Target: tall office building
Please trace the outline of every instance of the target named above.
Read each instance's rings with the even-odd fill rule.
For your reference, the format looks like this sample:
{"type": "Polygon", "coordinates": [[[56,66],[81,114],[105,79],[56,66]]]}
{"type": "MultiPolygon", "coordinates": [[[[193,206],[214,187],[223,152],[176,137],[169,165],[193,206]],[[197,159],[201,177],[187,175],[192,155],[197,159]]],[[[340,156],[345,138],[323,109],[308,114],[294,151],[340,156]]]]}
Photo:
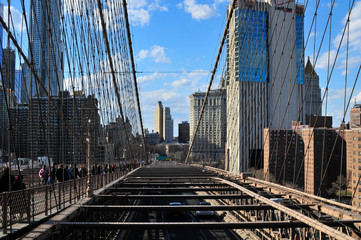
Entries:
{"type": "Polygon", "coordinates": [[[99,158],[102,147],[100,143],[100,117],[97,111],[88,114],[84,108],[89,108],[88,105],[97,106],[97,100],[92,96],[85,97],[84,95],[76,96],[70,96],[68,91],[60,92],[60,96],[53,99],[57,107],[61,112],[67,122],[78,135],[74,136],[67,127],[55,108],[49,101],[48,97],[35,98],[31,99],[32,103],[32,107],[28,115],[32,117],[29,120],[28,135],[29,141],[28,156],[34,158],[44,156],[49,156],[56,163],[86,163],[86,149],[83,142],[79,143],[76,138],[81,141],[87,137],[89,127],[91,130],[91,156],[98,161],[102,161],[99,158]],[[91,120],[89,124],[88,119],[91,120]]]}
{"type": "Polygon", "coordinates": [[[162,102],[158,101],[157,107],[154,111],[154,132],[159,134],[159,142],[163,142],[164,141],[170,143],[173,139],[173,120],[170,113],[170,108],[168,107],[163,107],[162,102]]]}
{"type": "MultiPolygon", "coordinates": [[[[61,92],[63,87],[62,79],[63,73],[61,31],[60,20],[62,9],[62,5],[60,0],[51,0],[45,1],[39,0],[31,1],[30,12],[30,35],[29,58],[36,70],[41,82],[52,96],[58,96],[60,90],[61,92]]],[[[29,91],[29,96],[36,96],[37,94],[35,82],[35,78],[32,76],[27,76],[27,88],[29,91]]],[[[45,96],[43,91],[39,88],[39,96],[45,96]]]]}
{"type": "Polygon", "coordinates": [[[154,111],[154,132],[159,134],[159,142],[162,142],[163,140],[163,106],[161,101],[158,101],[157,107],[154,111]]]}
{"type": "Polygon", "coordinates": [[[15,106],[15,98],[14,93],[10,90],[12,89],[7,89],[4,93],[3,88],[1,83],[0,86],[0,147],[3,151],[1,152],[6,153],[8,152],[8,119],[8,113],[7,108],[11,108],[15,106]]]}
{"type": "Polygon", "coordinates": [[[303,7],[296,5],[292,0],[280,5],[273,2],[239,0],[230,23],[227,40],[227,73],[226,77],[227,93],[227,148],[226,159],[228,159],[227,170],[238,173],[246,170],[252,166],[261,166],[263,159],[263,128],[269,128],[274,129],[291,127],[292,120],[304,121],[304,113],[300,111],[301,107],[300,103],[303,98],[304,69],[303,46],[303,7]]]}
{"type": "Polygon", "coordinates": [[[26,103],[30,102],[28,101],[29,97],[28,92],[29,94],[27,87],[27,81],[28,71],[29,69],[25,63],[22,63],[20,66],[19,72],[20,86],[20,102],[22,103],[26,103]]]}
{"type": "MultiPolygon", "coordinates": [[[[192,161],[218,161],[224,158],[225,149],[226,131],[227,126],[226,117],[227,108],[226,101],[226,89],[218,89],[209,91],[207,103],[204,112],[197,134],[197,136],[194,141],[193,148],[190,156],[192,161]]],[[[195,133],[196,126],[200,115],[201,110],[205,97],[205,92],[197,92],[190,95],[190,139],[192,140],[195,133]]]]}
{"type": "Polygon", "coordinates": [[[166,143],[168,143],[172,141],[173,139],[173,120],[170,113],[170,109],[169,107],[165,107],[163,110],[163,138],[166,143]]]}
{"type": "Polygon", "coordinates": [[[9,47],[5,49],[2,49],[2,69],[3,71],[2,76],[4,79],[5,85],[7,89],[12,89],[10,90],[15,91],[15,51],[9,47]]]}
{"type": "Polygon", "coordinates": [[[319,77],[316,72],[309,58],[309,56],[304,71],[304,82],[305,102],[304,104],[305,114],[318,116],[322,115],[322,107],[321,94],[321,90],[319,86],[319,77]]]}
{"type": "Polygon", "coordinates": [[[357,128],[361,127],[361,104],[355,104],[350,111],[350,127],[353,128],[357,128]]]}
{"type": "MultiPolygon", "coordinates": [[[[0,27],[0,43],[3,43],[3,28],[1,24],[0,27]]],[[[4,6],[1,2],[0,5],[0,14],[1,18],[5,17],[3,15],[4,11],[3,7],[4,9],[4,6]]],[[[2,51],[0,51],[0,64],[2,64],[2,51]]]]}
{"type": "Polygon", "coordinates": [[[188,122],[186,121],[182,121],[182,123],[178,124],[178,139],[179,143],[188,143],[189,141],[189,130],[190,126],[188,122]]]}
{"type": "Polygon", "coordinates": [[[22,71],[21,69],[17,69],[16,71],[15,69],[15,87],[14,91],[16,98],[17,102],[20,103],[21,101],[22,85],[23,80],[22,79],[22,71]]]}

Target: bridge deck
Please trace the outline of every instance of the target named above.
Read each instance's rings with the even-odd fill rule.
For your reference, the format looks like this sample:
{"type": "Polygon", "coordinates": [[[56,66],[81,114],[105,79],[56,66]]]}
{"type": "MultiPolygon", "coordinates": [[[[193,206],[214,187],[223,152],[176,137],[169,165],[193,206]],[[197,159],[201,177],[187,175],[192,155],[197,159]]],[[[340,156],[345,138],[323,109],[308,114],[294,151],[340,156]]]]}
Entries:
{"type": "Polygon", "coordinates": [[[357,234],[356,224],[360,223],[361,219],[336,219],[325,214],[320,218],[318,213],[312,209],[317,203],[301,203],[290,195],[272,193],[269,188],[254,186],[248,182],[236,180],[230,182],[211,172],[194,167],[165,163],[140,168],[125,176],[96,191],[93,198],[85,199],[74,205],[22,237],[29,240],[39,236],[43,239],[58,238],[68,238],[72,236],[95,239],[107,236],[117,239],[240,239],[247,235],[254,239],[261,237],[277,238],[280,234],[284,237],[288,234],[308,234],[315,229],[320,230],[323,234],[337,239],[352,239],[350,236],[338,230],[340,226],[348,228],[349,232],[353,231],[357,234]],[[199,216],[196,211],[205,212],[214,212],[214,216],[206,218],[199,216]],[[207,201],[212,205],[200,205],[200,201],[207,201]]]}

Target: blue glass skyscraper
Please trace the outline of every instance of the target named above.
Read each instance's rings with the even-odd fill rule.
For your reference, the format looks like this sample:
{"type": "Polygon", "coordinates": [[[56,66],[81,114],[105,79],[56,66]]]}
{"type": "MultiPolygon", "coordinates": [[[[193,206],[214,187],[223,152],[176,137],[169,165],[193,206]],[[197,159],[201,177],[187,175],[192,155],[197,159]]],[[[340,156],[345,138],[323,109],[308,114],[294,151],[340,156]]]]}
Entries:
{"type": "MultiPolygon", "coordinates": [[[[62,69],[63,65],[61,61],[61,33],[60,18],[62,9],[60,0],[49,0],[45,1],[39,0],[32,0],[30,8],[30,18],[31,22],[30,27],[30,35],[29,60],[33,63],[41,82],[52,96],[57,96],[62,89],[62,69]]],[[[37,95],[37,91],[35,85],[35,79],[29,74],[26,76],[27,88],[29,92],[29,96],[33,97],[37,95]]],[[[41,90],[38,95],[43,96],[45,95],[41,90]]]]}
{"type": "Polygon", "coordinates": [[[239,0],[231,20],[227,38],[227,145],[226,156],[228,163],[228,170],[235,172],[245,171],[250,167],[262,167],[263,151],[263,128],[287,128],[291,126],[292,120],[303,120],[304,115],[300,110],[300,101],[303,97],[304,70],[303,13],[303,7],[296,5],[292,0],[280,4],[273,1],[239,0]]]}

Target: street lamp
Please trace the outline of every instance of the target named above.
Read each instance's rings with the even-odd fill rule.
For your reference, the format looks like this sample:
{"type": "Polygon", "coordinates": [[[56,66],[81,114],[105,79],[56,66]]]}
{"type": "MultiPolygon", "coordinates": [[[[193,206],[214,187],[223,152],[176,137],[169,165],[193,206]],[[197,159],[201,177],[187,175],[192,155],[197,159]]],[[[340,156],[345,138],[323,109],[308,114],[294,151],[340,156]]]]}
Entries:
{"type": "Polygon", "coordinates": [[[92,124],[94,128],[96,127],[97,113],[98,108],[96,106],[95,99],[89,97],[84,104],[81,109],[83,114],[84,120],[87,120],[88,134],[87,139],[86,137],[87,145],[87,170],[88,168],[87,175],[87,186],[86,193],[87,197],[92,197],[93,193],[92,185],[91,180],[91,167],[90,163],[91,147],[91,136],[92,124]]]}

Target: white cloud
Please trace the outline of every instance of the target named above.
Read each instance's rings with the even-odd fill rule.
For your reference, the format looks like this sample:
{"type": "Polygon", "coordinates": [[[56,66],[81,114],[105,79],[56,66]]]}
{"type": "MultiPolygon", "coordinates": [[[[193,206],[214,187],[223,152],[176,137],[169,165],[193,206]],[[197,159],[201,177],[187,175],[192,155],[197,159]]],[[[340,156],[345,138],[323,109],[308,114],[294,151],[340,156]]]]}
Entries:
{"type": "Polygon", "coordinates": [[[330,67],[331,68],[335,59],[336,53],[336,51],[334,50],[329,51],[331,52],[326,52],[322,54],[322,55],[318,57],[318,59],[316,63],[316,68],[327,69],[329,65],[330,67]]]}
{"type": "Polygon", "coordinates": [[[130,9],[129,12],[133,24],[136,25],[144,26],[145,24],[149,24],[150,20],[150,14],[148,10],[141,8],[139,9],[130,9]]]}
{"type": "Polygon", "coordinates": [[[23,18],[22,13],[12,6],[10,6],[10,26],[9,26],[8,21],[8,6],[5,6],[4,9],[4,18],[3,18],[5,22],[9,27],[11,30],[13,30],[13,25],[14,27],[14,28],[17,32],[21,32],[25,30],[26,29],[25,24],[24,22],[24,25],[22,22],[23,18]],[[23,25],[22,27],[22,23],[23,25]]]}
{"type": "Polygon", "coordinates": [[[160,46],[152,46],[150,53],[150,55],[154,60],[156,62],[170,63],[170,59],[165,55],[165,48],[160,46]]]}
{"type": "Polygon", "coordinates": [[[177,74],[163,73],[156,72],[148,75],[141,76],[137,78],[138,83],[143,83],[158,80],[171,77],[173,77],[177,74]]]}
{"type": "Polygon", "coordinates": [[[146,6],[147,6],[147,1],[145,0],[129,0],[127,1],[128,7],[129,8],[133,9],[138,8],[142,8],[146,6]]]}
{"type": "Polygon", "coordinates": [[[150,50],[142,50],[138,53],[138,57],[137,60],[141,61],[142,60],[146,58],[147,58],[149,51],[150,50]]]}
{"type": "Polygon", "coordinates": [[[356,101],[358,103],[360,103],[361,101],[361,91],[353,98],[352,99],[351,103],[352,101],[351,105],[356,101]]]}
{"type": "Polygon", "coordinates": [[[184,78],[177,80],[171,83],[171,86],[176,87],[182,87],[187,85],[191,82],[189,81],[191,80],[184,78]]]}
{"type": "Polygon", "coordinates": [[[159,90],[155,90],[148,92],[142,92],[141,96],[142,100],[144,103],[156,101],[163,101],[163,102],[172,100],[176,99],[181,98],[184,96],[174,91],[170,91],[167,89],[157,89],[159,90]],[[156,100],[155,98],[156,95],[156,100]]]}
{"type": "Polygon", "coordinates": [[[216,15],[216,11],[214,8],[207,4],[199,4],[194,0],[185,0],[183,3],[183,5],[185,12],[190,13],[193,19],[197,20],[198,21],[208,19],[216,15]]]}
{"type": "Polygon", "coordinates": [[[150,3],[149,4],[147,0],[132,0],[128,1],[128,10],[132,24],[138,26],[142,26],[146,25],[150,23],[151,16],[151,12],[159,10],[159,11],[163,12],[168,11],[168,8],[160,3],[160,0],[155,0],[150,3]]]}
{"type": "Polygon", "coordinates": [[[165,52],[165,48],[161,46],[155,45],[148,50],[144,49],[139,52],[138,55],[137,60],[140,61],[142,60],[150,57],[151,58],[157,63],[169,63],[171,62],[169,58],[166,56],[165,52]]]}
{"type": "MultiPolygon", "coordinates": [[[[361,1],[357,1],[351,13],[349,27],[349,44],[353,49],[358,51],[361,52],[361,1]]],[[[342,30],[333,41],[335,47],[339,46],[342,35],[343,27],[342,30]]],[[[347,20],[348,14],[348,12],[343,19],[342,22],[343,26],[344,26],[347,20]]],[[[345,34],[342,45],[344,46],[346,43],[347,39],[347,35],[345,34]]]]}

